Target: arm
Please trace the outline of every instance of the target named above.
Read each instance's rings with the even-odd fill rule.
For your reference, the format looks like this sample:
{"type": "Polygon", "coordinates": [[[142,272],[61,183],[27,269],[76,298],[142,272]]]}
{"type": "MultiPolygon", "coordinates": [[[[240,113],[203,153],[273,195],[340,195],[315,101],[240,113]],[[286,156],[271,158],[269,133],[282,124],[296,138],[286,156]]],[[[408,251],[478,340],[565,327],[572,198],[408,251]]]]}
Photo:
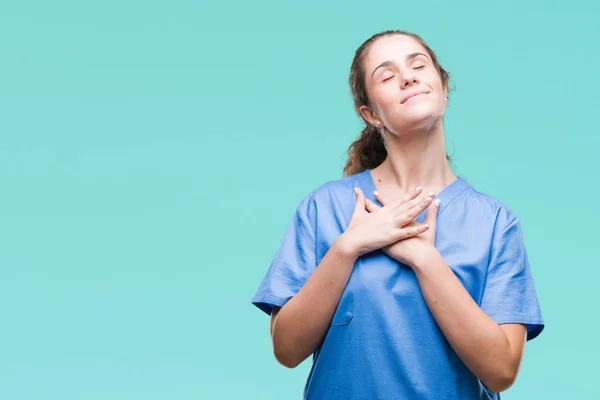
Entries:
{"type": "Polygon", "coordinates": [[[357,200],[348,228],[332,245],[325,256],[296,293],[278,310],[271,314],[271,333],[275,357],[283,365],[292,368],[298,365],[317,349],[324,339],[355,264],[358,257],[388,244],[414,237],[429,229],[425,225],[404,227],[424,210],[431,201],[431,197],[419,196],[420,190],[377,213],[369,214],[366,209],[366,200],[361,190],[355,189],[357,200]]]}
{"type": "Polygon", "coordinates": [[[526,328],[520,324],[499,325],[493,320],[479,307],[435,248],[431,247],[425,254],[421,261],[416,261],[413,266],[425,299],[434,317],[450,344],[469,369],[492,391],[500,392],[509,388],[515,381],[521,361],[526,337],[526,328]]]}
{"type": "Polygon", "coordinates": [[[294,368],[314,352],[323,341],[357,258],[356,254],[345,249],[342,235],[332,246],[314,272],[297,294],[281,308],[275,308],[272,314],[270,327],[275,357],[283,365],[289,368],[294,368]]]}
{"type": "MultiPolygon", "coordinates": [[[[531,338],[543,330],[543,325],[518,222],[510,213],[502,212],[502,219],[510,222],[498,225],[504,227],[497,236],[492,246],[485,293],[480,306],[475,302],[434,246],[438,211],[440,203],[437,199],[427,213],[425,220],[432,228],[426,232],[413,238],[393,244],[383,249],[388,255],[410,266],[416,274],[421,290],[430,310],[449,343],[468,368],[490,389],[496,392],[504,391],[514,383],[520,366],[527,333],[525,322],[533,327],[531,338]],[[500,319],[505,319],[509,314],[522,323],[500,324],[496,322],[498,309],[504,313],[500,319]],[[519,294],[505,298],[500,302],[500,297],[508,293],[519,294]]],[[[371,203],[370,208],[375,213],[379,208],[371,203]]],[[[380,202],[385,203],[378,195],[380,202]]]]}

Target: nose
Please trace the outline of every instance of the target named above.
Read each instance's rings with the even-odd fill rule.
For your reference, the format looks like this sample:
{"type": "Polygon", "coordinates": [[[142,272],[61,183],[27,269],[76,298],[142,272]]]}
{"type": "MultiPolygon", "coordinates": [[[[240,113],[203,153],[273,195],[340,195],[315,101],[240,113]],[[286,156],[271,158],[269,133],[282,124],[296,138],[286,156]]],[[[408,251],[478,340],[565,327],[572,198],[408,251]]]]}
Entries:
{"type": "Polygon", "coordinates": [[[401,81],[402,89],[410,87],[419,83],[419,80],[416,74],[411,70],[407,70],[403,75],[401,81]]]}

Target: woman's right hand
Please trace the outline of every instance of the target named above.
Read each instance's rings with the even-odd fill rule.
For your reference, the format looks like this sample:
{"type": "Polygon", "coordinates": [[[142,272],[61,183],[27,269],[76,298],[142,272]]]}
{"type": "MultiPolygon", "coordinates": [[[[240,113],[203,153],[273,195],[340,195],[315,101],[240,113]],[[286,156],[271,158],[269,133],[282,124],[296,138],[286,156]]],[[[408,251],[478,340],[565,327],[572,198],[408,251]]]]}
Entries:
{"type": "Polygon", "coordinates": [[[344,249],[357,257],[404,239],[419,235],[429,229],[429,225],[412,223],[428,206],[433,199],[435,193],[419,196],[423,189],[419,188],[399,201],[381,207],[377,206],[367,199],[359,188],[355,188],[356,196],[356,204],[348,227],[341,237],[344,249]]]}

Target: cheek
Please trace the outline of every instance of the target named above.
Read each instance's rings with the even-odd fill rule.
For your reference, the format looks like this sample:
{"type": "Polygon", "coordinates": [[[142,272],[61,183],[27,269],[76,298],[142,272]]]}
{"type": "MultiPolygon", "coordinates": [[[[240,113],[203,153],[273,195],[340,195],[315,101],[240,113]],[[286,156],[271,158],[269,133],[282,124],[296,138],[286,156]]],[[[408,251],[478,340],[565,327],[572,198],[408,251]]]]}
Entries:
{"type": "Polygon", "coordinates": [[[442,82],[436,72],[426,78],[427,80],[424,82],[428,82],[430,87],[439,95],[444,96],[444,91],[442,82]]]}
{"type": "Polygon", "coordinates": [[[392,83],[388,83],[380,86],[374,91],[372,99],[379,104],[388,104],[393,101],[394,98],[397,94],[398,90],[394,88],[392,83]]]}
{"type": "Polygon", "coordinates": [[[441,104],[445,103],[445,98],[446,96],[443,85],[436,73],[436,76],[428,77],[427,81],[427,85],[432,89],[436,105],[437,103],[441,104]]]}
{"type": "Polygon", "coordinates": [[[394,110],[398,105],[400,101],[400,92],[397,88],[393,88],[390,84],[388,87],[383,88],[379,92],[377,97],[377,101],[378,107],[382,112],[388,114],[394,110]]]}
{"type": "Polygon", "coordinates": [[[385,120],[387,116],[392,115],[396,106],[394,105],[398,102],[397,95],[397,91],[393,91],[386,87],[380,87],[371,92],[370,95],[371,102],[374,108],[374,112],[381,118],[385,120]]]}

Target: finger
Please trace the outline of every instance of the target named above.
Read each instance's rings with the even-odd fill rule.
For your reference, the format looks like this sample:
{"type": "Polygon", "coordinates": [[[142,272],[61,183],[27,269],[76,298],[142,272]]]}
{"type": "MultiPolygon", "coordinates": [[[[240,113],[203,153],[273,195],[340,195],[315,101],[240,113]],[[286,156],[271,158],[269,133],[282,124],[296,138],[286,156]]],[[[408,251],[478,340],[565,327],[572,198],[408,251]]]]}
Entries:
{"type": "Polygon", "coordinates": [[[425,198],[429,197],[433,198],[435,194],[434,192],[429,192],[427,196],[426,196],[423,192],[421,196],[418,195],[422,193],[422,188],[417,195],[412,197],[410,200],[406,201],[400,201],[395,204],[395,209],[401,212],[403,212],[400,210],[408,210],[416,206],[418,206],[421,201],[427,199],[425,198]]]}
{"type": "Polygon", "coordinates": [[[372,212],[376,211],[381,208],[382,207],[380,207],[367,198],[365,198],[365,200],[366,208],[368,212],[372,212]]]}
{"type": "Polygon", "coordinates": [[[384,198],[378,191],[374,191],[373,194],[376,199],[384,206],[389,203],[388,202],[387,199],[384,198]]]}
{"type": "MultiPolygon", "coordinates": [[[[411,191],[407,194],[397,201],[398,205],[402,204],[415,198],[422,192],[422,187],[420,186],[413,191],[411,191]]],[[[384,198],[377,190],[373,192],[373,193],[376,199],[384,206],[387,204],[391,204],[388,199],[384,198]]]]}
{"type": "Polygon", "coordinates": [[[432,202],[434,194],[432,191],[428,196],[425,197],[423,196],[416,198],[406,203],[404,207],[399,207],[396,211],[395,216],[397,220],[402,226],[418,217],[432,202]]]}
{"type": "Polygon", "coordinates": [[[436,228],[437,222],[437,215],[439,210],[440,200],[439,198],[433,201],[428,210],[425,219],[425,223],[430,225],[432,233],[433,231],[434,233],[436,228]]]}
{"type": "Polygon", "coordinates": [[[382,196],[376,189],[373,193],[378,201],[383,205],[390,204],[391,207],[399,207],[408,201],[412,200],[420,194],[424,189],[420,186],[414,190],[410,191],[406,194],[399,200],[392,202],[382,196]]]}
{"type": "Polygon", "coordinates": [[[423,190],[421,186],[419,186],[413,191],[409,191],[409,192],[405,197],[405,201],[409,201],[415,199],[422,191],[423,190]]]}
{"type": "Polygon", "coordinates": [[[353,212],[353,216],[358,215],[362,213],[366,213],[365,206],[365,198],[363,193],[361,189],[357,188],[354,188],[354,189],[356,196],[356,200],[355,207],[353,212]]]}
{"type": "Polygon", "coordinates": [[[427,231],[432,228],[427,224],[417,224],[410,227],[400,228],[395,236],[395,241],[399,241],[402,240],[419,235],[427,231]]]}

